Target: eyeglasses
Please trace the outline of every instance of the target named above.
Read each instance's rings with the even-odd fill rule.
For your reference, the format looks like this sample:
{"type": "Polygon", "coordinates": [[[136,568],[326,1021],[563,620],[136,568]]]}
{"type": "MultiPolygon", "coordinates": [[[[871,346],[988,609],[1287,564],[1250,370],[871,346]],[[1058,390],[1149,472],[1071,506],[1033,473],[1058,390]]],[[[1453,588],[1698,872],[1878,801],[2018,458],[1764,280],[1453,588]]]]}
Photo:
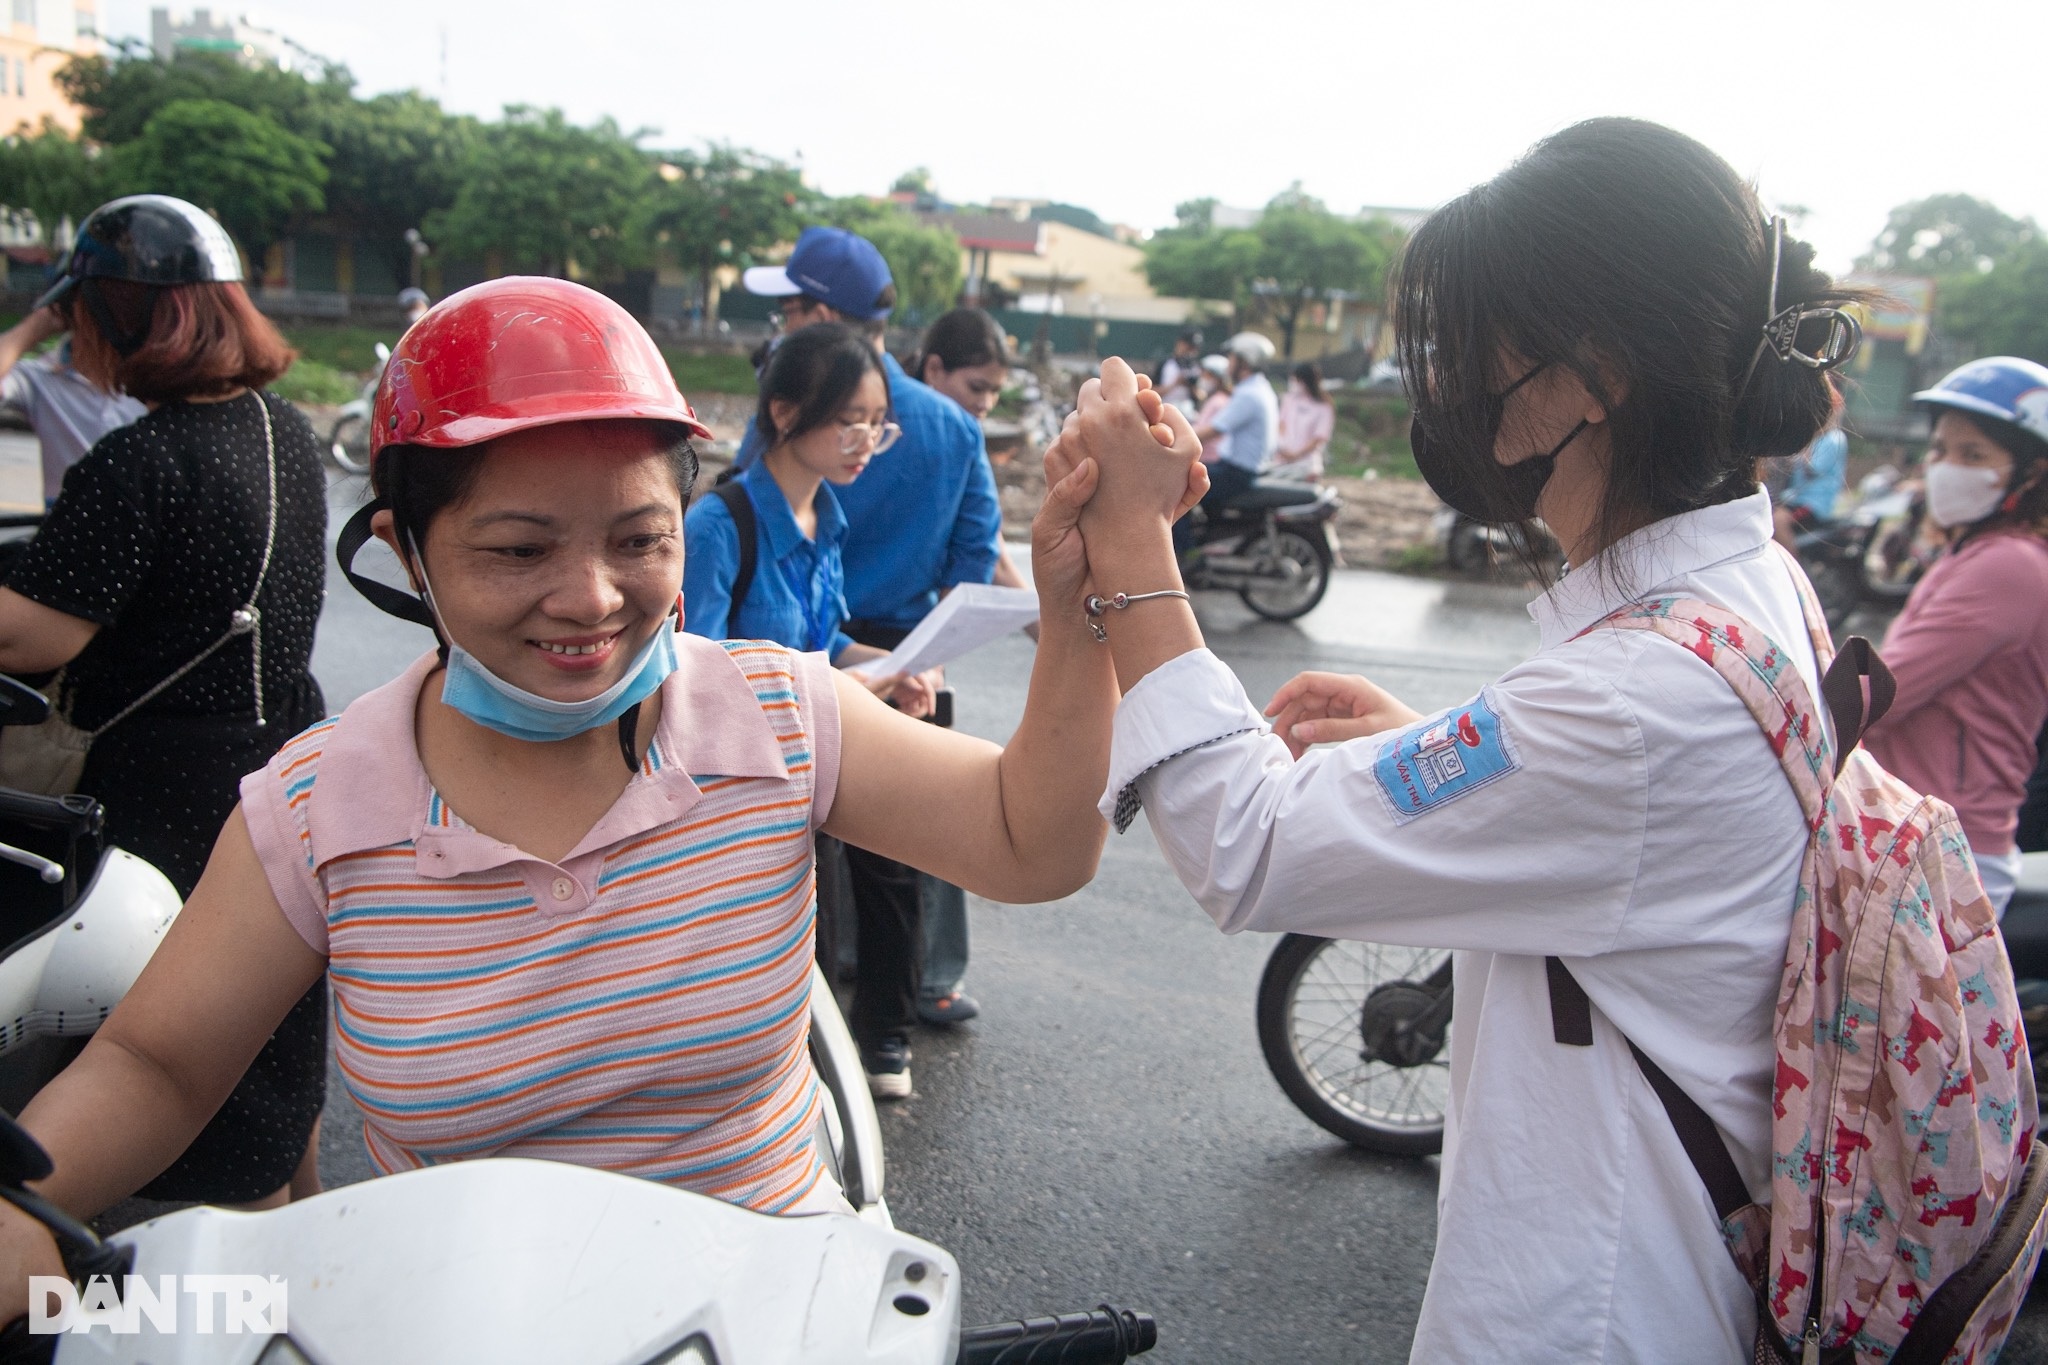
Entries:
{"type": "Polygon", "coordinates": [[[804,325],[803,321],[825,305],[798,294],[789,298],[776,309],[771,310],[770,323],[780,330],[785,330],[791,327],[804,325]]]}
{"type": "Polygon", "coordinates": [[[870,447],[869,453],[878,455],[891,448],[902,435],[899,424],[887,421],[879,423],[841,423],[840,449],[842,454],[851,455],[859,452],[865,447],[870,447]]]}

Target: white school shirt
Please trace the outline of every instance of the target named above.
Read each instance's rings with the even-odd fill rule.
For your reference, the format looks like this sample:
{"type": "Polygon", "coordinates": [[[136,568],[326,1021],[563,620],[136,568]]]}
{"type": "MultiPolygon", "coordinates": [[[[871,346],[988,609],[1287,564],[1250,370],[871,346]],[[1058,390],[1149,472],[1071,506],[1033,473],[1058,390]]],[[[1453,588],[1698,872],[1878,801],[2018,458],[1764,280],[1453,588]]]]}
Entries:
{"type": "Polygon", "coordinates": [[[1755,1309],[1719,1236],[1709,1196],[1624,1041],[1633,1040],[1714,1118],[1754,1196],[1768,1199],[1773,1014],[1806,832],[1796,799],[1761,731],[1729,686],[1694,654],[1651,632],[1589,628],[1632,599],[1675,592],[1726,607],[1782,645],[1817,698],[1816,664],[1788,566],[1769,550],[1771,503],[1763,494],[1656,522],[1571,574],[1531,606],[1541,648],[1466,704],[1408,729],[1290,757],[1225,665],[1200,649],[1148,674],[1120,705],[1104,812],[1133,779],[1157,839],[1182,880],[1224,931],[1282,931],[1458,950],[1437,1244],[1411,1358],[1431,1362],[1735,1362],[1749,1359],[1755,1309]],[[1571,1048],[1553,1041],[1544,956],[1562,956],[1593,1002],[1595,1045],[1571,1048]]]}

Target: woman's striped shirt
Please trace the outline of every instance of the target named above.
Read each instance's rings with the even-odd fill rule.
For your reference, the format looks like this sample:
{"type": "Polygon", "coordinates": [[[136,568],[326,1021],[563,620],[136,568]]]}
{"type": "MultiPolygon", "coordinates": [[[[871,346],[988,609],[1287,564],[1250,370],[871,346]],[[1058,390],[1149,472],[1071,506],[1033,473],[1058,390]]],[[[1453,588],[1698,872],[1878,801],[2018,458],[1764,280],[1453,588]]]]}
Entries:
{"type": "Polygon", "coordinates": [[[676,637],[680,666],[664,685],[660,722],[641,770],[576,849],[553,864],[471,829],[432,787],[418,758],[413,717],[433,656],[290,743],[242,788],[245,816],[268,878],[293,926],[330,960],[338,1065],[364,1116],[369,1153],[386,1172],[484,1155],[554,1158],[657,1179],[767,1212],[844,1207],[817,1151],[821,1091],[806,1048],[814,913],[812,834],[825,818],[837,778],[838,716],[827,662],[770,645],[676,637]]]}

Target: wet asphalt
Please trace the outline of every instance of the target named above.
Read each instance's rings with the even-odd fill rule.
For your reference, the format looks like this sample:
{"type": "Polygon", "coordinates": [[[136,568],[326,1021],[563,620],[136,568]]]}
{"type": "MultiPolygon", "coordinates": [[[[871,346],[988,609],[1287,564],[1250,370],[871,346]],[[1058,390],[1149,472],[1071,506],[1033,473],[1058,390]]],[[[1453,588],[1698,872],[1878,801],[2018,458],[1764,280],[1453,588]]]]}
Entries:
{"type": "MultiPolygon", "coordinates": [[[[1142,822],[1110,841],[1095,882],[1051,906],[1013,907],[971,900],[972,959],[967,986],[984,1010],[978,1021],[912,1036],[914,1096],[883,1108],[888,1199],[900,1227],[946,1246],[961,1263],[968,1323],[1117,1303],[1157,1317],[1161,1344],[1149,1359],[1174,1362],[1405,1361],[1433,1249],[1436,1160],[1380,1157],[1345,1147],[1294,1110],[1265,1070],[1254,1028],[1254,995],[1272,936],[1222,936],[1179,887],[1142,822]]],[[[1203,594],[1196,604],[1208,641],[1259,701],[1305,667],[1366,673],[1422,711],[1456,703],[1535,649],[1535,632],[1523,609],[1532,589],[1343,571],[1318,609],[1296,624],[1263,623],[1225,594],[1203,594]]],[[[389,678],[429,645],[425,632],[377,614],[333,572],[313,663],[333,710],[389,678]]],[[[1020,716],[1033,647],[1021,635],[988,647],[951,668],[961,729],[1002,741],[1020,716]]],[[[332,1074],[321,1161],[330,1186],[371,1177],[354,1108],[332,1074]]],[[[2003,1359],[2048,1361],[2048,1313],[2030,1314],[2003,1359]]],[[[337,529],[357,494],[356,480],[339,480],[332,494],[337,529]]]]}

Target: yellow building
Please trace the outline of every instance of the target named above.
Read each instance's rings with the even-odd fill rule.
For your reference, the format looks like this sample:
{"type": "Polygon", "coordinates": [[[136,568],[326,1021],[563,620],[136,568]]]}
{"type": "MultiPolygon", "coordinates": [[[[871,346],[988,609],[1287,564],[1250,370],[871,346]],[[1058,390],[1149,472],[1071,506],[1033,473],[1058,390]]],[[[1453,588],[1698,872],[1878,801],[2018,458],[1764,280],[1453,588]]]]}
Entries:
{"type": "Polygon", "coordinates": [[[1137,246],[1056,222],[1034,222],[1023,226],[1037,230],[1036,250],[991,250],[986,257],[986,277],[1015,297],[1021,310],[1160,323],[1178,323],[1190,316],[1191,301],[1157,295],[1143,273],[1143,251],[1137,246]]]}
{"type": "Polygon", "coordinates": [[[98,54],[101,50],[97,8],[90,0],[3,0],[8,7],[0,13],[8,21],[0,33],[0,134],[39,127],[46,117],[71,133],[79,127],[79,112],[60,92],[53,77],[73,56],[98,54]]]}

